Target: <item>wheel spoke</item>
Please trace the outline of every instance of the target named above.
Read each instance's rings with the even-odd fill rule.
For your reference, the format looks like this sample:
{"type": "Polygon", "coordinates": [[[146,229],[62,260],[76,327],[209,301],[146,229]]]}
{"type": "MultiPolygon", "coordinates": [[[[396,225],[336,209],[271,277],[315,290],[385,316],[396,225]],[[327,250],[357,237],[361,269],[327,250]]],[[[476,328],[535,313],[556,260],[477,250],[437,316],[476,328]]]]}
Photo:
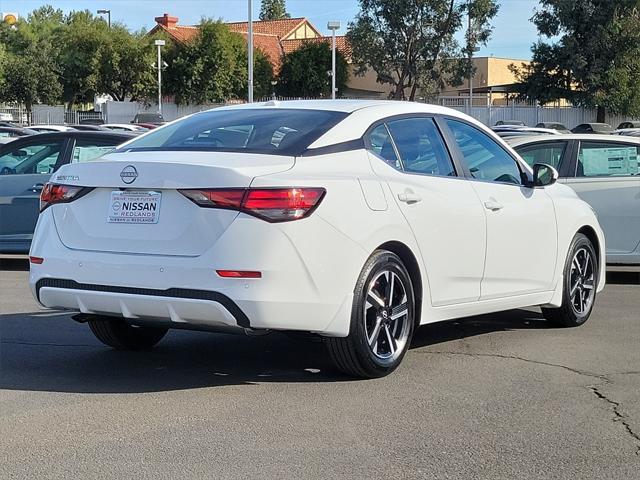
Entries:
{"type": "Polygon", "coordinates": [[[575,298],[575,294],[580,285],[580,283],[579,279],[576,279],[575,284],[571,287],[570,292],[570,296],[572,299],[575,298]]]}
{"type": "Polygon", "coordinates": [[[376,323],[371,334],[368,338],[369,345],[373,347],[376,343],[377,343],[380,332],[382,325],[382,319],[378,317],[377,319],[376,317],[376,323]]]}
{"type": "Polygon", "coordinates": [[[384,300],[379,297],[372,289],[370,289],[367,295],[367,300],[370,304],[374,306],[377,305],[384,308],[385,304],[384,300]]]}
{"type": "Polygon", "coordinates": [[[395,275],[393,272],[389,272],[389,276],[388,280],[387,287],[386,306],[391,306],[393,302],[394,284],[395,275]]]}
{"type": "Polygon", "coordinates": [[[384,328],[388,342],[390,353],[393,354],[397,350],[397,346],[396,339],[391,334],[389,330],[388,325],[384,325],[384,328]]]}
{"type": "Polygon", "coordinates": [[[407,314],[408,312],[408,306],[406,302],[402,304],[392,308],[390,319],[395,320],[407,314]]]}
{"type": "Polygon", "coordinates": [[[579,274],[582,274],[582,271],[581,266],[578,260],[577,255],[576,255],[573,260],[573,266],[577,269],[579,274]]]}
{"type": "Polygon", "coordinates": [[[585,276],[587,272],[590,260],[590,256],[586,251],[584,254],[584,262],[582,268],[582,272],[585,276]]]}

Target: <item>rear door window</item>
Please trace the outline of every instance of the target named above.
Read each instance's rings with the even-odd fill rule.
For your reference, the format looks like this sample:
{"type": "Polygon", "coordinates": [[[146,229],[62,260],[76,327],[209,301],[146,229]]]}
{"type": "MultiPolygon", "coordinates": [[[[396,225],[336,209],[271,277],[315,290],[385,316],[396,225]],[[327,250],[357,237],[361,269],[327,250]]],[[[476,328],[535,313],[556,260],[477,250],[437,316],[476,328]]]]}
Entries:
{"type": "Polygon", "coordinates": [[[552,166],[559,171],[564,159],[564,155],[568,142],[563,141],[561,142],[550,142],[538,143],[530,145],[523,145],[514,148],[520,156],[531,166],[535,164],[547,164],[552,166]]]}
{"type": "Polygon", "coordinates": [[[0,157],[0,174],[9,175],[32,174],[49,174],[53,172],[61,154],[64,140],[60,140],[39,144],[28,145],[16,148],[1,156],[0,157]]]}
{"type": "Polygon", "coordinates": [[[439,131],[433,119],[425,117],[417,117],[389,121],[387,124],[399,154],[403,170],[407,172],[439,176],[455,176],[456,173],[452,162],[439,131]]]}
{"type": "Polygon", "coordinates": [[[576,177],[600,177],[623,176],[632,176],[640,174],[638,155],[638,146],[629,144],[598,142],[581,142],[578,157],[576,172],[576,177]]]}

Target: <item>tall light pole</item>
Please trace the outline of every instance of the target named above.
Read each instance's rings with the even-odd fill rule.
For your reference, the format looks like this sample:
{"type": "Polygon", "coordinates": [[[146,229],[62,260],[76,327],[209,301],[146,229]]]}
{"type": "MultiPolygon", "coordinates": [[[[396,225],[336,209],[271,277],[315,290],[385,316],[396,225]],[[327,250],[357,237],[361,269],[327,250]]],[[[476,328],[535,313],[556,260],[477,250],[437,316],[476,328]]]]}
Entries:
{"type": "Polygon", "coordinates": [[[159,39],[154,42],[157,47],[157,67],[158,73],[157,71],[158,85],[158,112],[162,115],[162,91],[161,87],[162,77],[162,72],[161,47],[165,45],[165,41],[159,39]]]}
{"type": "Polygon", "coordinates": [[[473,105],[473,79],[474,75],[473,66],[473,54],[480,50],[476,45],[475,41],[476,37],[475,35],[475,31],[473,27],[473,22],[471,8],[471,0],[468,4],[468,25],[467,38],[469,50],[469,64],[470,68],[469,79],[469,114],[471,114],[473,105]]]}
{"type": "Polygon", "coordinates": [[[97,13],[101,15],[105,13],[108,17],[108,25],[110,29],[111,27],[111,22],[110,15],[111,11],[107,9],[101,9],[97,10],[97,13]]]}
{"type": "Polygon", "coordinates": [[[248,102],[251,103],[253,102],[254,85],[254,75],[253,40],[253,33],[252,10],[252,0],[248,0],[248,102]]]}
{"type": "Polygon", "coordinates": [[[336,98],[336,30],[340,29],[341,25],[339,21],[328,21],[327,28],[332,31],[332,59],[331,82],[331,98],[334,99],[336,98]]]}

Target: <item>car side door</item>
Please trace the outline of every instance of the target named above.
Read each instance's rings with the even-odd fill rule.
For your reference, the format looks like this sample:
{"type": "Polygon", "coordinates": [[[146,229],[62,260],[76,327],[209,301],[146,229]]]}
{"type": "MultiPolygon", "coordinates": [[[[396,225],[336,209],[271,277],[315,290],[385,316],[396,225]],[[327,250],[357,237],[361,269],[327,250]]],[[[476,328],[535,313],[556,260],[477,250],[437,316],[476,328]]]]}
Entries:
{"type": "Polygon", "coordinates": [[[458,175],[459,166],[455,165],[443,139],[436,118],[427,116],[394,117],[373,125],[365,137],[373,170],[387,184],[396,203],[414,234],[419,247],[428,280],[432,306],[442,306],[477,301],[480,295],[480,284],[483,271],[486,239],[484,214],[476,195],[468,181],[458,175]]]}
{"type": "Polygon", "coordinates": [[[13,250],[27,250],[39,215],[39,198],[42,188],[65,156],[67,143],[67,139],[34,136],[24,140],[18,140],[5,145],[0,150],[0,242],[13,250]],[[16,248],[17,243],[22,246],[16,248]]]}
{"type": "Polygon", "coordinates": [[[487,250],[481,289],[481,301],[552,290],[557,256],[557,225],[553,202],[543,188],[533,188],[525,184],[526,174],[516,158],[488,134],[476,126],[459,119],[447,118],[446,123],[468,178],[484,208],[487,233],[487,250]]]}
{"type": "Polygon", "coordinates": [[[624,255],[634,252],[640,245],[640,168],[639,163],[640,143],[609,142],[602,140],[585,140],[578,143],[577,154],[571,167],[571,174],[565,182],[585,201],[595,210],[606,237],[607,263],[625,263],[624,255]]]}

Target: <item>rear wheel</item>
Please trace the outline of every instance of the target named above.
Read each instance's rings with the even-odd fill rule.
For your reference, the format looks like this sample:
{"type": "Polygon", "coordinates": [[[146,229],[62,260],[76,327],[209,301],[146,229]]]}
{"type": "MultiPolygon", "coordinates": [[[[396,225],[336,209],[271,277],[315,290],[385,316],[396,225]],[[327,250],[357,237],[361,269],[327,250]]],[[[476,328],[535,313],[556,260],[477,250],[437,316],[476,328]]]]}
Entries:
{"type": "Polygon", "coordinates": [[[91,330],[98,339],[106,345],[119,350],[141,350],[148,349],[156,345],[167,333],[167,329],[154,327],[140,326],[134,326],[129,324],[122,320],[112,319],[104,317],[98,317],[87,322],[91,330]]]}
{"type": "Polygon", "coordinates": [[[331,356],[337,367],[347,374],[367,378],[382,377],[394,371],[399,365],[409,347],[414,330],[415,314],[414,292],[410,276],[400,258],[390,251],[376,251],[368,260],[361,273],[354,292],[354,296],[349,336],[342,338],[327,338],[326,342],[331,356]]]}
{"type": "Polygon", "coordinates": [[[597,283],[599,273],[597,256],[591,241],[584,234],[577,234],[573,239],[565,265],[564,270],[563,301],[560,308],[542,308],[543,316],[550,322],[562,327],[572,327],[579,326],[587,321],[592,311],[595,300],[597,283]]]}

